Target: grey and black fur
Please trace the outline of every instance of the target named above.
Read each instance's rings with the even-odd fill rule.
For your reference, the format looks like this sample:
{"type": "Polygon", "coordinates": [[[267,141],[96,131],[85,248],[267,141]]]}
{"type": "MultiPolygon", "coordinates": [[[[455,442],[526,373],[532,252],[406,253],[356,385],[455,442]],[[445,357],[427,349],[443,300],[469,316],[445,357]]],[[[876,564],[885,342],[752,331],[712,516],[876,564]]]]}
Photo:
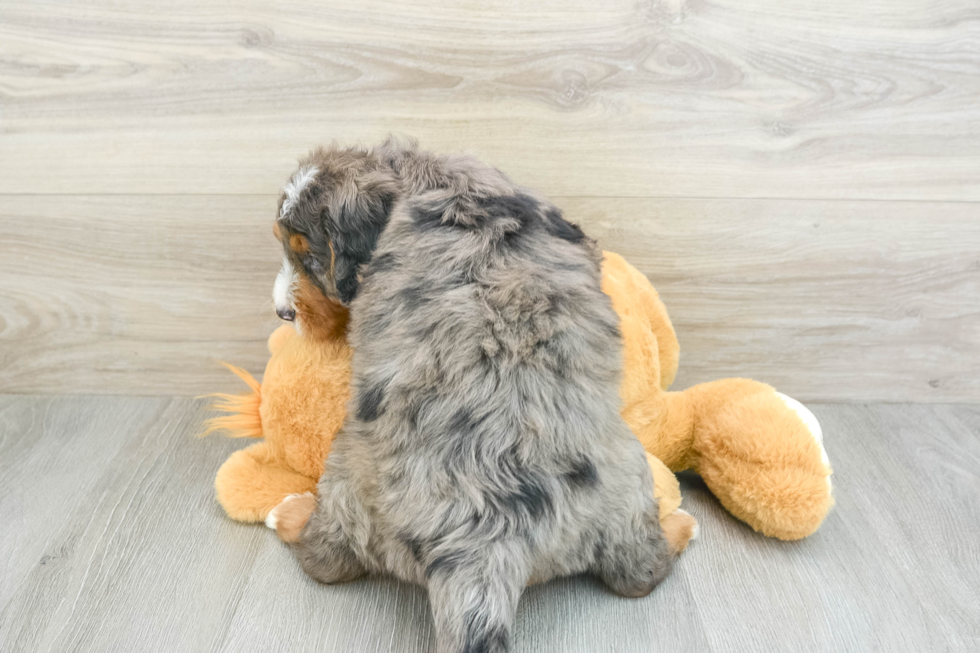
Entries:
{"type": "Polygon", "coordinates": [[[675,557],[662,532],[644,450],[618,413],[622,346],[616,313],[600,287],[600,250],[550,202],[472,158],[438,156],[392,141],[372,150],[335,148],[313,152],[300,169],[317,171],[279,219],[285,230],[308,238],[312,263],[298,261],[326,295],[350,306],[349,340],[354,349],[352,395],[344,428],[336,437],[319,484],[317,507],[293,548],[306,572],[324,583],[346,582],[367,573],[387,573],[428,587],[441,653],[506,651],[518,600],[526,584],[583,572],[595,573],[622,596],[644,596],[665,577],[675,557]]]}

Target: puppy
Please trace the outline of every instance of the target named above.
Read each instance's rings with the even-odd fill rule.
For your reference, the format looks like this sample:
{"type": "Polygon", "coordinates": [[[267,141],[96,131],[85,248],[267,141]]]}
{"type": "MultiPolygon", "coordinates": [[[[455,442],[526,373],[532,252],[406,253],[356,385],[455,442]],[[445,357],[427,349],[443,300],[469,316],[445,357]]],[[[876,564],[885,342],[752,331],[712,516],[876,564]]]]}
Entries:
{"type": "Polygon", "coordinates": [[[517,185],[499,171],[466,156],[438,156],[392,140],[374,149],[332,147],[311,152],[283,190],[276,230],[284,247],[283,266],[274,288],[278,314],[324,337],[344,329],[354,350],[351,403],[318,486],[318,496],[284,503],[273,514],[307,574],[324,583],[347,582],[368,573],[388,573],[428,588],[441,653],[507,651],[518,599],[527,583],[588,571],[597,575],[616,593],[632,597],[645,596],[665,577],[687,538],[668,543],[660,524],[644,450],[618,413],[622,346],[616,313],[600,287],[600,250],[549,201],[517,185]]]}

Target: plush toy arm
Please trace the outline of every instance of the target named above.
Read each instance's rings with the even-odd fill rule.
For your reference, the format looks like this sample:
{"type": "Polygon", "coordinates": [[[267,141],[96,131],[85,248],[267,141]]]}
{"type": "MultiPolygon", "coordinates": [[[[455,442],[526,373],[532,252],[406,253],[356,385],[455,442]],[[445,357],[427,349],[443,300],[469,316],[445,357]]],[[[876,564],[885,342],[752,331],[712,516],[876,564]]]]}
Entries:
{"type": "MultiPolygon", "coordinates": [[[[604,251],[602,288],[609,295],[622,323],[624,343],[627,348],[626,357],[627,369],[633,362],[650,369],[652,361],[646,361],[644,355],[629,351],[630,346],[653,347],[657,368],[657,381],[664,391],[672,384],[677,372],[679,359],[679,343],[666,309],[658,294],[646,277],[618,254],[604,251]]],[[[650,373],[647,368],[642,373],[650,373]]]]}
{"type": "Polygon", "coordinates": [[[317,481],[284,466],[272,453],[267,442],[260,442],[232,454],[219,470],[215,479],[216,497],[231,519],[246,522],[263,522],[270,511],[278,505],[289,495],[315,491],[317,481]]]}
{"type": "Polygon", "coordinates": [[[695,386],[683,392],[667,393],[667,413],[689,415],[688,425],[692,431],[691,447],[678,471],[689,466],[700,474],[709,488],[731,513],[763,534],[785,540],[802,539],[817,529],[833,504],[830,479],[831,469],[822,446],[819,426],[809,411],[767,385],[746,379],[725,379],[695,386]]]}

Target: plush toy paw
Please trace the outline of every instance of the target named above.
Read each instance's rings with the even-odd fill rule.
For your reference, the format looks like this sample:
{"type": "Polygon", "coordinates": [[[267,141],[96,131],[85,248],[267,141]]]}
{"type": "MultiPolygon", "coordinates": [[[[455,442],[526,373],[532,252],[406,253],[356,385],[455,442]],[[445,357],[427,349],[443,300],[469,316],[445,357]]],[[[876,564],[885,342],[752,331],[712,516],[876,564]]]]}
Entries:
{"type": "MultiPolygon", "coordinates": [[[[782,393],[777,391],[776,394],[786,405],[796,413],[810,432],[811,435],[819,446],[821,454],[821,459],[824,464],[829,467],[830,463],[829,458],[823,444],[823,440],[822,429],[815,415],[805,406],[797,400],[782,393]]],[[[832,488],[831,476],[827,475],[826,480],[828,490],[832,488]]]]}
{"type": "Polygon", "coordinates": [[[314,510],[316,505],[316,496],[309,492],[299,494],[294,494],[286,496],[281,503],[270,512],[265,521],[266,526],[276,531],[282,541],[288,543],[296,542],[314,510]]]}

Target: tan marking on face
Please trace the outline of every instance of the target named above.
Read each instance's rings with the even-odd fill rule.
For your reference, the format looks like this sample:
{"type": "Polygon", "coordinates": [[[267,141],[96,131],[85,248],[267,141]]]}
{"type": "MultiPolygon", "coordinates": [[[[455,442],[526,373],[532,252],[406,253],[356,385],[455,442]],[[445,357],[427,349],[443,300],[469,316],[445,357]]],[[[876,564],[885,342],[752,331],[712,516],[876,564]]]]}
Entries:
{"type": "Polygon", "coordinates": [[[321,341],[340,339],[344,338],[349,316],[348,309],[341,304],[324,296],[316,286],[304,274],[300,272],[294,300],[296,312],[296,319],[301,322],[301,329],[304,334],[316,340],[321,341]]]}
{"type": "Polygon", "coordinates": [[[306,238],[299,234],[292,234],[289,239],[290,248],[297,253],[304,254],[309,251],[309,244],[306,238]]]}
{"type": "Polygon", "coordinates": [[[277,222],[273,224],[273,233],[277,240],[282,240],[282,235],[280,227],[278,223],[277,222]]]}

